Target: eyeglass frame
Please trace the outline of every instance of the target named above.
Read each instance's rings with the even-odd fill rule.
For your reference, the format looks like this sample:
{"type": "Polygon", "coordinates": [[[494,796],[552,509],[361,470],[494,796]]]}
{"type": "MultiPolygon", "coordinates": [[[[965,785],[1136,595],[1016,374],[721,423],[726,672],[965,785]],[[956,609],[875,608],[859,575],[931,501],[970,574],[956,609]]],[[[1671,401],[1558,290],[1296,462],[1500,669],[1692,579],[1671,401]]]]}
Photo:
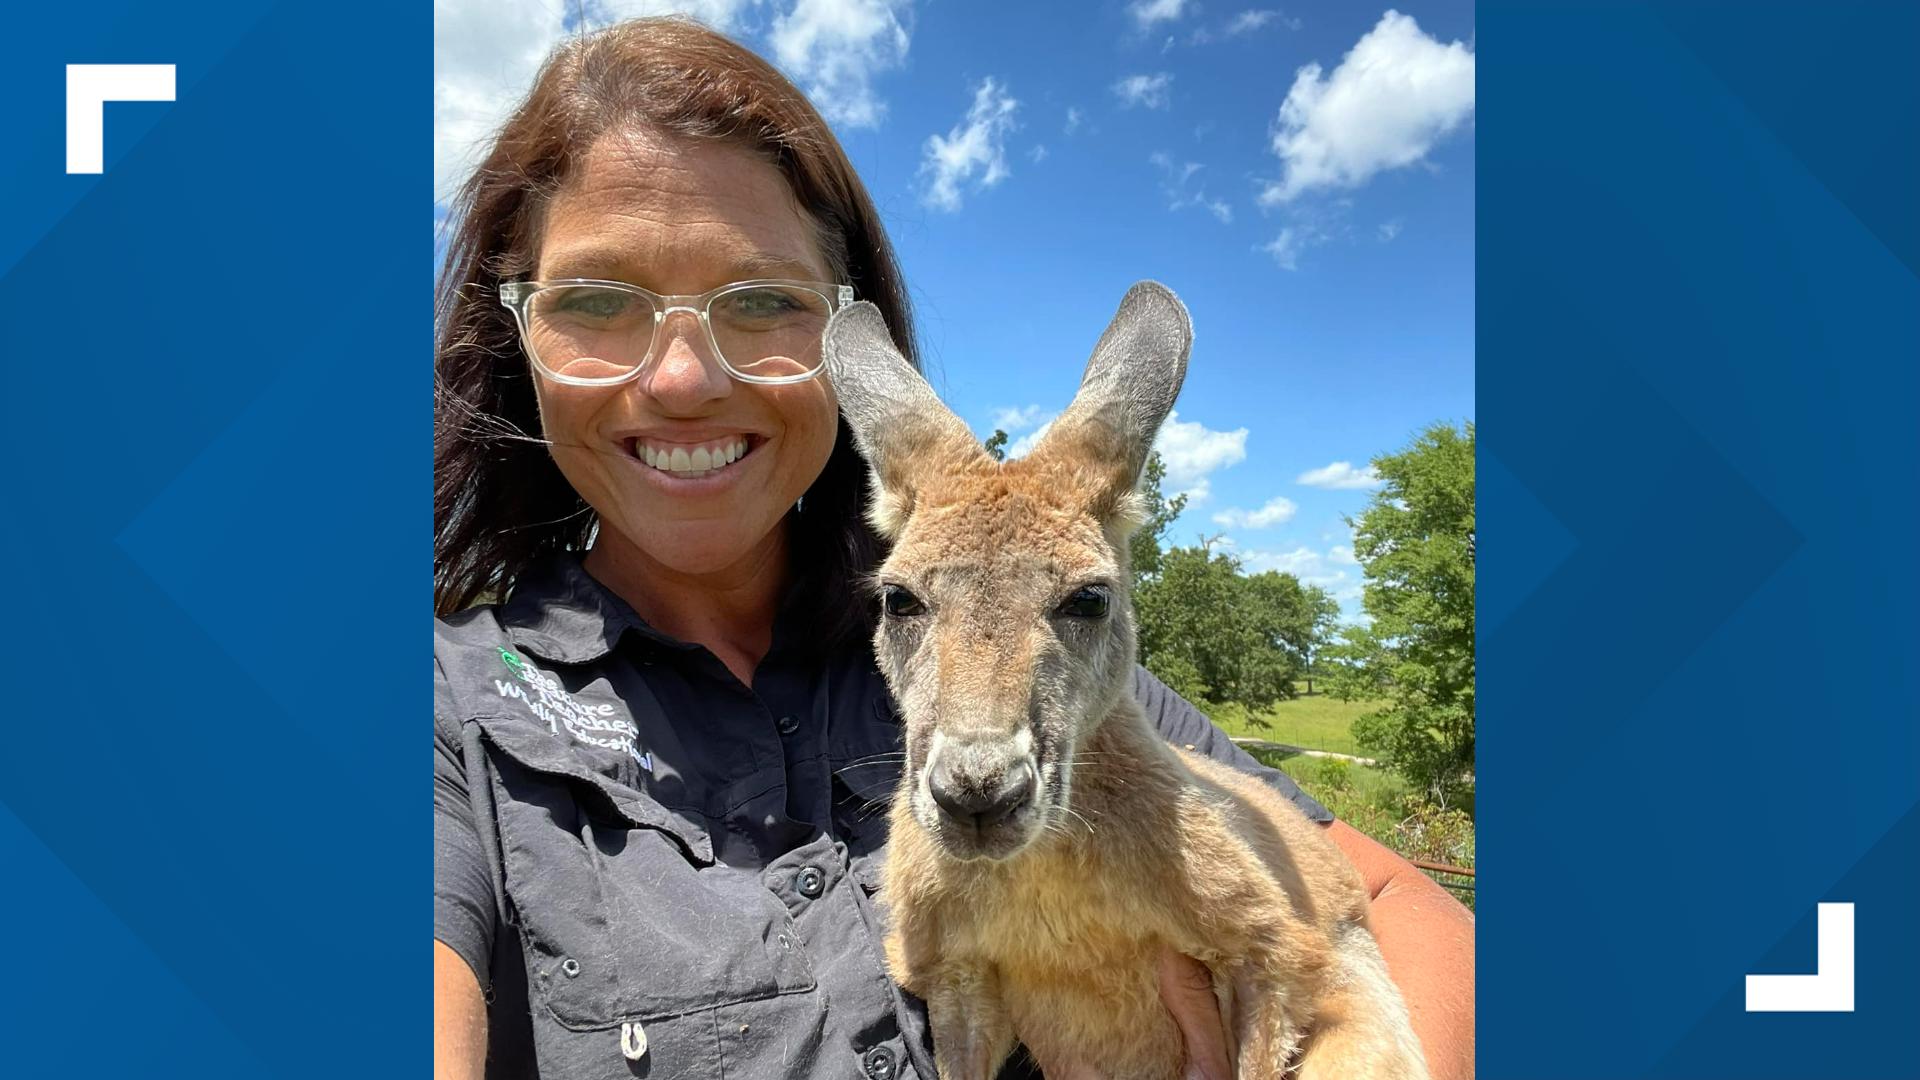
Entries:
{"type": "Polygon", "coordinates": [[[654,358],[660,331],[668,315],[681,310],[695,315],[705,331],[710,348],[729,376],[744,382],[766,385],[787,385],[811,380],[825,370],[824,360],[812,370],[798,375],[772,376],[751,375],[738,370],[726,356],[713,331],[708,311],[712,301],[730,292],[753,287],[774,286],[805,289],[821,295],[829,304],[829,317],[854,303],[854,287],[845,284],[789,279],[751,279],[724,284],[702,294],[663,295],[630,283],[605,279],[569,278],[565,279],[502,281],[497,292],[502,306],[512,312],[528,357],[543,375],[563,384],[587,387],[608,387],[621,385],[638,377],[654,358]],[[588,379],[555,372],[539,358],[527,321],[529,301],[542,290],[572,286],[600,286],[625,291],[648,299],[654,307],[654,324],[648,347],[640,362],[628,373],[614,378],[588,379]]]}

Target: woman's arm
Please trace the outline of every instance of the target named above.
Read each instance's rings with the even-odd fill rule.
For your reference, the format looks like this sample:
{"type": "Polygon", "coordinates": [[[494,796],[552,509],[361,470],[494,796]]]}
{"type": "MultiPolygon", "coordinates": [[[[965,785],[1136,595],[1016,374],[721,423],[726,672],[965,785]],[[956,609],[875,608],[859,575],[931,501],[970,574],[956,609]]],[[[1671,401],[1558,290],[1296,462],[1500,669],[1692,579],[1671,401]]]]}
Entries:
{"type": "MultiPolygon", "coordinates": [[[[434,961],[434,1051],[436,1080],[483,1080],[488,1049],[488,1014],[480,979],[497,930],[495,887],[486,867],[476,813],[470,800],[458,727],[436,710],[434,789],[434,900],[435,922],[434,961]]],[[[446,688],[436,661],[436,696],[446,688]]]]}
{"type": "Polygon", "coordinates": [[[1408,1005],[1412,1023],[1424,1049],[1433,1080],[1470,1080],[1474,1071],[1474,918],[1466,908],[1404,858],[1337,819],[1328,826],[1328,835],[1362,874],[1372,901],[1370,923],[1393,980],[1408,1005]]]}
{"type": "Polygon", "coordinates": [[[487,1018],[486,1008],[478,980],[466,961],[445,943],[435,940],[434,946],[434,1080],[483,1080],[485,1066],[487,1018]]]}

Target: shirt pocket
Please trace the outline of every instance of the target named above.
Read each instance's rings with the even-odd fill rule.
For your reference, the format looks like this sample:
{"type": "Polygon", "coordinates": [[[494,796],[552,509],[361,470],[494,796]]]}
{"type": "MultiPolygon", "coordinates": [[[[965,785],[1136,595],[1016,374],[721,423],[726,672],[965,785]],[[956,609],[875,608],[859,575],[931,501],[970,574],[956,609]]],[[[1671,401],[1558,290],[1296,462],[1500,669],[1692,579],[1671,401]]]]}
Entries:
{"type": "MultiPolygon", "coordinates": [[[[694,816],[668,808],[586,765],[546,732],[515,720],[480,720],[490,748],[505,890],[525,951],[532,1004],[571,1031],[598,1030],[709,1011],[715,1007],[812,989],[816,982],[785,905],[752,874],[716,865],[708,831],[694,816]]],[[[711,1031],[711,1024],[684,1024],[646,1030],[711,1031]]],[[[670,1058],[675,1047],[655,1047],[670,1058]]]]}

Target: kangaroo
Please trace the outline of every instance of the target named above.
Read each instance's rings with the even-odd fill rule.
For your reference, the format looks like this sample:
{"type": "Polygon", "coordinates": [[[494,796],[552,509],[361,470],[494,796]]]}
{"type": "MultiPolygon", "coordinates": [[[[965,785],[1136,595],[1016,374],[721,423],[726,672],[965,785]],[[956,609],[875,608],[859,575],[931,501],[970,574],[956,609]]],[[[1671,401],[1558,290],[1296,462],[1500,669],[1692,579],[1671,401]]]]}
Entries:
{"type": "Polygon", "coordinates": [[[1129,599],[1128,537],[1143,513],[1135,485],[1184,379],[1192,332],[1185,306],[1165,287],[1145,281],[1130,289],[1092,354],[1076,398],[1026,457],[996,462],[895,348],[878,308],[862,302],[835,314],[825,335],[828,373],[874,483],[869,519],[893,547],[875,578],[881,607],[875,655],[905,720],[905,765],[893,802],[881,895],[891,918],[884,953],[892,977],[927,1002],[940,1080],[991,1080],[1019,1041],[1049,1075],[1073,1061],[1115,1080],[1177,1080],[1185,1048],[1156,987],[1156,957],[1164,944],[1209,968],[1242,1079],[1296,1076],[1305,1080],[1425,1080],[1425,1060],[1367,923],[1367,896],[1357,872],[1299,809],[1258,780],[1165,743],[1130,693],[1137,644],[1129,599]]]}

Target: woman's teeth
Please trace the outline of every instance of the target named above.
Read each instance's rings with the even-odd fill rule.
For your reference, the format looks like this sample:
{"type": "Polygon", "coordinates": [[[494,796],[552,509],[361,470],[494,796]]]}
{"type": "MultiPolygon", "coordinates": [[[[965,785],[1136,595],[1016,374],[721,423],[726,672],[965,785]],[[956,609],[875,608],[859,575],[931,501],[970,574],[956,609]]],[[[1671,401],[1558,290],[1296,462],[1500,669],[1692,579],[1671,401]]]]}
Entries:
{"type": "Polygon", "coordinates": [[[637,440],[638,454],[646,464],[661,471],[676,475],[699,475],[722,468],[738,459],[746,453],[748,446],[745,437],[732,437],[694,446],[654,444],[644,440],[637,440]]]}

